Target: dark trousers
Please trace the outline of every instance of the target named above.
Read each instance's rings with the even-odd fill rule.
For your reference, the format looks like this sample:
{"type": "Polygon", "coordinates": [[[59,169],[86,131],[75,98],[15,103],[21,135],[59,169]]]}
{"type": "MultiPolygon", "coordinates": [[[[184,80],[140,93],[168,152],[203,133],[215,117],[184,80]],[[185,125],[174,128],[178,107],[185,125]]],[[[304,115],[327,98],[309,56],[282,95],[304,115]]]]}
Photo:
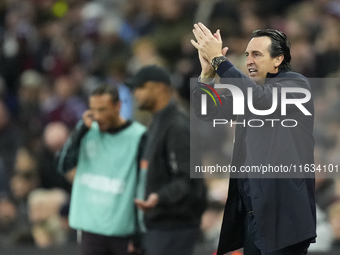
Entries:
{"type": "Polygon", "coordinates": [[[83,231],[82,230],[81,243],[81,254],[84,255],[130,255],[133,253],[128,253],[128,245],[131,238],[127,237],[117,237],[100,235],[83,231]]]}
{"type": "Polygon", "coordinates": [[[245,223],[245,232],[244,251],[244,255],[303,255],[307,254],[307,250],[310,244],[309,241],[298,243],[294,245],[286,247],[282,249],[270,252],[266,252],[262,251],[255,245],[254,241],[256,240],[257,230],[256,223],[254,219],[253,213],[247,211],[247,215],[245,223]]]}
{"type": "Polygon", "coordinates": [[[145,255],[189,255],[193,254],[194,246],[198,236],[199,230],[198,228],[190,228],[188,229],[164,230],[148,230],[145,236],[144,243],[145,251],[145,255]]]}

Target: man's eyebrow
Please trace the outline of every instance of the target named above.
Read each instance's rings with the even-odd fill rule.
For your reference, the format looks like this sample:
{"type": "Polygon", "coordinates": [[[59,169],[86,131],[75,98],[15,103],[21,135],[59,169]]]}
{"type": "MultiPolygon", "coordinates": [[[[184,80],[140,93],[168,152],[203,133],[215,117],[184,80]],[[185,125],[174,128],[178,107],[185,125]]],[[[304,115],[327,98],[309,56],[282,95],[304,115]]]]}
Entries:
{"type": "MultiPolygon", "coordinates": [[[[258,53],[262,54],[263,53],[257,50],[255,50],[250,52],[253,53],[251,54],[258,53]]],[[[244,54],[249,54],[249,52],[247,51],[245,51],[244,54]]]]}

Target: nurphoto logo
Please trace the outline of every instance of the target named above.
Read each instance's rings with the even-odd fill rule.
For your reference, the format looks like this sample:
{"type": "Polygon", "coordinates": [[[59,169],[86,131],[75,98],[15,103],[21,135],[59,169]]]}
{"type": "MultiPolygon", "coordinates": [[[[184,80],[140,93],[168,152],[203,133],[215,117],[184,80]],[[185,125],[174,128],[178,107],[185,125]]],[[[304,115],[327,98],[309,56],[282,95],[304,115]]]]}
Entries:
{"type": "MultiPolygon", "coordinates": [[[[286,116],[287,112],[287,105],[295,105],[305,116],[312,115],[305,107],[303,104],[308,102],[311,98],[311,94],[309,90],[303,88],[293,87],[287,87],[281,88],[281,93],[278,93],[278,88],[274,87],[272,89],[272,104],[269,109],[257,109],[254,107],[253,96],[253,87],[247,87],[247,105],[250,112],[255,115],[260,116],[267,116],[275,112],[279,106],[281,111],[281,116],[286,116]],[[304,95],[298,98],[289,98],[286,96],[292,93],[300,93],[304,95]],[[281,95],[280,106],[278,103],[278,95],[281,95]]],[[[228,89],[231,93],[232,97],[233,115],[245,115],[245,97],[241,89],[234,85],[228,84],[215,84],[215,88],[220,89],[228,89]]],[[[221,106],[222,106],[222,101],[216,90],[211,86],[204,83],[199,83],[207,88],[199,88],[207,93],[201,95],[201,115],[207,115],[207,94],[211,97],[214,102],[215,106],[218,106],[215,97],[212,95],[215,94],[221,106]]],[[[250,119],[247,124],[251,127],[262,127],[266,121],[271,122],[273,128],[276,121],[279,121],[283,127],[294,127],[298,124],[296,120],[292,119],[250,119]],[[288,125],[287,122],[293,122],[293,125],[288,125]]],[[[213,124],[214,128],[218,124],[225,124],[229,123],[232,127],[232,120],[220,119],[214,119],[213,124]]],[[[241,124],[246,125],[245,120],[244,121],[236,124],[241,124]]]]}

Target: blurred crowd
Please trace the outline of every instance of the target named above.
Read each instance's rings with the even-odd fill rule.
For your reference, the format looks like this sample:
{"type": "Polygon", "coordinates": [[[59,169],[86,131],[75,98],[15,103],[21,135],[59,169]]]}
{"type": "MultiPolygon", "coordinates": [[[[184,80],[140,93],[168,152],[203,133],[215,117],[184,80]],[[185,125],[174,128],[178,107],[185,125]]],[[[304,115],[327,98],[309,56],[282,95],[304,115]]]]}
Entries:
{"type": "MultiPolygon", "coordinates": [[[[315,151],[316,164],[340,164],[340,100],[339,78],[340,74],[340,2],[327,0],[295,1],[291,0],[93,0],[4,0],[0,2],[0,230],[0,247],[32,243],[41,248],[76,242],[76,235],[67,224],[68,206],[71,184],[67,179],[57,173],[54,168],[54,155],[63,145],[71,131],[86,109],[89,92],[104,82],[117,86],[123,104],[122,115],[126,118],[136,119],[147,125],[149,117],[135,109],[131,92],[124,82],[142,66],[154,64],[168,68],[173,73],[173,83],[177,99],[189,110],[190,90],[190,78],[199,77],[200,67],[196,50],[191,44],[193,23],[201,21],[214,32],[220,27],[224,45],[229,47],[228,59],[241,70],[246,69],[244,52],[252,31],[259,28],[276,28],[286,33],[291,43],[292,69],[310,78],[321,78],[312,83],[316,110],[315,125],[316,146],[315,151]]],[[[340,182],[336,179],[330,179],[318,174],[317,183],[318,226],[318,241],[311,249],[321,251],[340,250],[340,182]]],[[[210,205],[203,217],[200,250],[213,251],[217,246],[223,208],[227,195],[228,181],[224,179],[208,179],[210,205]]],[[[232,132],[227,130],[217,147],[226,158],[230,158],[232,143],[232,132]]]]}

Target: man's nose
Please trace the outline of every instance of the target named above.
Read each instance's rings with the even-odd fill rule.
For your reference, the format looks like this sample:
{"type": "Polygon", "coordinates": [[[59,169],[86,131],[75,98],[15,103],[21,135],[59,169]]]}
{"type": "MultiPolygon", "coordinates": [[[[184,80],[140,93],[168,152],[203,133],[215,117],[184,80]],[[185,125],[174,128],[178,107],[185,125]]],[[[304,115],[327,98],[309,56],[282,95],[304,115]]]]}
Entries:
{"type": "Polygon", "coordinates": [[[254,57],[248,56],[246,60],[246,62],[247,66],[254,63],[253,58],[254,57]]]}

